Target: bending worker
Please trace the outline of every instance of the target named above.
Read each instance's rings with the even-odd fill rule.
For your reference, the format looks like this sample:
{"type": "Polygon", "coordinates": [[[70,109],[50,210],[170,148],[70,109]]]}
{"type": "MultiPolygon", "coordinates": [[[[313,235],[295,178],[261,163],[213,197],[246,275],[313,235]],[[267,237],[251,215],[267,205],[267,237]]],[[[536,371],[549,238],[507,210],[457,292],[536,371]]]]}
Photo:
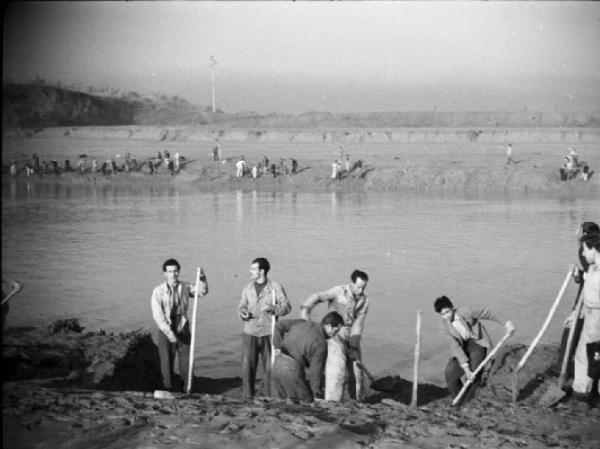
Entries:
{"type": "MultiPolygon", "coordinates": [[[[442,296],[434,301],[434,310],[442,316],[442,333],[446,336],[449,343],[452,357],[448,362],[445,371],[446,384],[452,397],[456,397],[463,387],[462,376],[473,381],[460,403],[460,405],[472,399],[480,382],[483,372],[481,372],[475,377],[473,373],[481,362],[486,358],[488,351],[492,345],[490,337],[480,320],[489,320],[501,323],[492,312],[485,308],[471,309],[467,307],[456,309],[448,297],[442,296]]],[[[505,321],[505,329],[514,334],[514,327],[511,321],[505,321]]]]}
{"type": "Polygon", "coordinates": [[[316,398],[322,400],[324,396],[323,385],[323,377],[327,356],[327,340],[335,336],[343,325],[343,318],[336,312],[329,312],[320,323],[299,319],[293,320],[284,320],[277,322],[273,338],[276,358],[272,368],[272,393],[274,398],[288,398],[305,401],[312,401],[316,398]]]}
{"type": "Polygon", "coordinates": [[[329,310],[338,312],[344,320],[344,325],[336,336],[328,340],[328,353],[325,372],[325,400],[336,401],[341,401],[344,393],[344,387],[348,377],[348,388],[351,399],[362,400],[363,390],[363,373],[355,362],[361,360],[360,341],[369,304],[365,291],[368,281],[368,275],[360,270],[353,270],[350,284],[336,286],[328,290],[310,295],[301,307],[300,318],[310,321],[310,314],[315,305],[322,302],[328,302],[329,310]]]}

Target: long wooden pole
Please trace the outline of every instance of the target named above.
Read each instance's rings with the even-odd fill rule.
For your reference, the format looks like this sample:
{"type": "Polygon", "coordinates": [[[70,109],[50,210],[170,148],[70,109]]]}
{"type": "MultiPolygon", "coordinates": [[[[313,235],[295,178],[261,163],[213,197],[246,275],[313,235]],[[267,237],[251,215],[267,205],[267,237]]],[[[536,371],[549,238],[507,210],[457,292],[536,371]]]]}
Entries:
{"type": "Polygon", "coordinates": [[[21,290],[14,288],[6,297],[2,299],[1,304],[2,305],[3,305],[14,295],[21,290]]]}
{"type": "Polygon", "coordinates": [[[570,327],[562,362],[561,369],[558,381],[558,386],[561,391],[566,381],[567,368],[568,363],[571,353],[575,330],[577,325],[577,323],[582,307],[583,303],[583,299],[580,295],[583,285],[581,283],[578,294],[577,302],[574,315],[575,317],[570,327]]]}
{"type": "Polygon", "coordinates": [[[513,402],[516,402],[518,394],[518,371],[522,368],[547,329],[554,314],[567,287],[573,271],[573,266],[570,266],[559,292],[540,330],[517,365],[513,373],[512,386],[512,398],[513,402]]]}
{"type": "MultiPolygon", "coordinates": [[[[275,359],[274,335],[275,331],[275,325],[276,321],[275,310],[273,310],[273,314],[271,320],[271,367],[273,366],[275,359]]],[[[273,289],[272,292],[272,304],[275,309],[276,303],[276,298],[275,289],[273,289]]]]}
{"type": "Polygon", "coordinates": [[[507,331],[502,338],[490,352],[486,357],[477,367],[472,373],[472,377],[464,383],[462,388],[453,401],[451,405],[456,405],[462,397],[468,388],[472,383],[476,376],[483,368],[487,363],[495,354],[502,345],[511,335],[511,331],[507,331]]]}
{"type": "Polygon", "coordinates": [[[197,312],[198,294],[200,278],[201,268],[197,268],[196,285],[191,326],[191,335],[190,350],[188,368],[188,375],[186,391],[188,395],[191,393],[193,379],[194,357],[194,353],[196,330],[196,318],[197,312]]]}
{"type": "Polygon", "coordinates": [[[420,356],[420,344],[421,322],[421,312],[419,309],[417,312],[416,335],[416,341],[414,351],[413,379],[412,394],[410,406],[413,407],[417,407],[418,376],[418,372],[420,356]]]}

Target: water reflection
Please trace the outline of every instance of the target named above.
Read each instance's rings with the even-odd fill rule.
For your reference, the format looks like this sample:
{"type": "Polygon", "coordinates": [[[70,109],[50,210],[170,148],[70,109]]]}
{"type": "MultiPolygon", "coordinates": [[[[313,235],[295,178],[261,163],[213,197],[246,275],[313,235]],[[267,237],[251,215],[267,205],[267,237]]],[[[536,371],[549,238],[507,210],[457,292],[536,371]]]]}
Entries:
{"type": "Polygon", "coordinates": [[[243,194],[242,190],[237,190],[236,193],[236,218],[237,222],[241,224],[243,220],[243,194]]]}

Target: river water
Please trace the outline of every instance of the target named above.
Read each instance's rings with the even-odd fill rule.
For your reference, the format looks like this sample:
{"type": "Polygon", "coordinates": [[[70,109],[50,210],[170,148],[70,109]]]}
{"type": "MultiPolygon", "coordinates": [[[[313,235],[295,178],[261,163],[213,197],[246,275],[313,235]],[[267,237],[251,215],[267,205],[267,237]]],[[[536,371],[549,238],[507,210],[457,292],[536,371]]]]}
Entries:
{"type": "MultiPolygon", "coordinates": [[[[571,263],[577,263],[575,230],[582,221],[599,219],[598,200],[564,200],[535,197],[482,199],[398,194],[332,193],[310,194],[250,192],[201,193],[162,188],[150,189],[143,194],[124,187],[84,185],[42,184],[5,180],[2,191],[2,273],[25,283],[25,290],[12,300],[7,326],[43,325],[55,319],[78,317],[87,330],[126,331],[143,327],[154,329],[149,302],[153,287],[163,281],[161,263],[172,256],[182,264],[182,279],[193,281],[197,265],[205,268],[211,292],[199,302],[196,354],[196,376],[227,377],[239,375],[242,324],[235,311],[242,289],[248,282],[248,268],[253,257],[267,257],[273,266],[269,277],[283,284],[294,307],[289,317],[297,318],[300,306],[310,293],[348,282],[351,271],[358,267],[371,276],[367,291],[371,302],[363,339],[364,362],[376,375],[395,374],[411,379],[417,309],[422,311],[421,368],[424,380],[443,385],[443,368],[450,352],[439,331],[440,318],[433,310],[433,300],[444,293],[458,306],[489,307],[503,319],[511,318],[518,329],[514,340],[529,343],[545,319],[571,263]]],[[[544,341],[559,340],[561,323],[573,304],[576,288],[570,284],[544,341]]],[[[491,322],[486,326],[496,341],[503,333],[503,327],[491,322]]],[[[317,319],[325,313],[324,305],[312,315],[317,319]]]]}

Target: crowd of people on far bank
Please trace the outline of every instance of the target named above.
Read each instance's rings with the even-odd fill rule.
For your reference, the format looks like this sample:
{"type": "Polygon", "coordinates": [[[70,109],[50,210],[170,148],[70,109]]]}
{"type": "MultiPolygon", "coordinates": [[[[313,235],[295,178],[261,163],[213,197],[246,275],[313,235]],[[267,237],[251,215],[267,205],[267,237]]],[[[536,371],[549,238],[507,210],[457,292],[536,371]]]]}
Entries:
{"type": "Polygon", "coordinates": [[[141,171],[145,167],[149,173],[164,171],[174,174],[178,173],[188,161],[177,151],[172,157],[169,151],[165,150],[165,152],[157,151],[153,157],[140,161],[127,150],[122,159],[120,154],[102,161],[95,157],[88,158],[87,154],[81,154],[74,166],[69,158],[65,160],[63,165],[56,159],[42,159],[34,152],[30,158],[19,161],[13,158],[8,166],[8,175],[15,176],[24,173],[27,177],[35,174],[48,175],[57,175],[63,173],[69,173],[92,174],[101,173],[106,175],[121,172],[128,173],[141,171]]]}
{"type": "MultiPolygon", "coordinates": [[[[369,281],[367,273],[357,269],[351,273],[349,282],[309,295],[300,308],[299,316],[294,319],[281,319],[291,313],[292,307],[283,285],[269,278],[270,264],[267,259],[260,257],[251,261],[249,272],[251,281],[242,291],[236,312],[243,324],[241,366],[244,396],[249,400],[257,395],[306,401],[318,399],[341,401],[346,398],[362,401],[364,394],[361,341],[371,303],[365,292],[369,281]],[[328,306],[328,313],[318,322],[311,321],[311,313],[320,303],[328,306]],[[257,389],[257,369],[260,364],[263,373],[262,385],[257,389]]],[[[581,266],[570,273],[580,288],[571,313],[565,322],[565,328],[558,361],[568,360],[572,382],[565,384],[576,404],[582,404],[589,409],[600,397],[600,228],[595,222],[584,222],[578,229],[578,255],[581,266]],[[564,337],[574,325],[575,340],[564,337]]],[[[192,330],[188,313],[191,298],[209,294],[206,274],[199,268],[196,285],[179,280],[180,264],[174,259],[168,259],[161,265],[165,280],[153,290],[150,301],[153,318],[157,326],[157,344],[160,358],[163,387],[170,391],[183,391],[189,380],[189,358],[192,330]],[[178,363],[179,377],[174,373],[176,359],[178,363]]],[[[487,357],[493,342],[481,321],[494,321],[505,326],[507,335],[512,335],[515,329],[510,320],[504,320],[487,308],[456,307],[447,296],[440,296],[433,303],[434,310],[441,316],[441,330],[449,345],[451,355],[444,371],[447,387],[453,397],[458,398],[461,392],[466,392],[455,405],[461,405],[473,398],[486,373],[480,365],[487,357]]],[[[22,284],[2,276],[2,329],[8,312],[8,300],[23,288],[22,284]],[[5,294],[5,286],[10,286],[10,292],[5,294]]]]}
{"type": "MultiPolygon", "coordinates": [[[[350,274],[350,282],[311,294],[303,303],[296,319],[281,319],[290,313],[292,308],[283,285],[269,278],[270,262],[260,256],[251,262],[249,271],[251,282],[243,289],[236,313],[243,322],[242,345],[242,372],[244,397],[251,398],[258,395],[309,401],[320,399],[340,402],[344,397],[360,401],[364,394],[361,342],[370,302],[365,292],[369,281],[367,273],[357,269],[350,274]],[[311,312],[320,303],[327,304],[328,312],[320,322],[311,322],[311,312]],[[263,372],[262,385],[257,388],[257,368],[260,364],[263,372]]],[[[573,271],[572,276],[581,286],[582,303],[565,322],[566,326],[578,326],[579,330],[572,352],[572,398],[590,401],[600,393],[598,382],[600,375],[600,229],[596,223],[584,222],[578,230],[580,268],[573,271]]],[[[486,308],[457,307],[447,296],[440,296],[433,302],[434,309],[440,315],[442,332],[449,344],[451,356],[444,371],[448,390],[454,398],[466,382],[470,384],[459,405],[473,398],[486,373],[476,369],[486,357],[493,343],[482,322],[489,319],[503,325],[510,336],[515,329],[511,321],[499,318],[497,314],[486,308]]],[[[169,258],[162,266],[166,281],[155,288],[151,298],[153,315],[158,327],[158,340],[164,388],[178,392],[187,382],[187,369],[190,335],[187,313],[190,298],[196,293],[204,296],[208,291],[207,279],[203,271],[198,286],[179,281],[180,264],[169,258]],[[178,354],[181,383],[175,384],[174,357],[178,354]]],[[[560,358],[564,353],[566,343],[563,338],[560,358]]]]}

